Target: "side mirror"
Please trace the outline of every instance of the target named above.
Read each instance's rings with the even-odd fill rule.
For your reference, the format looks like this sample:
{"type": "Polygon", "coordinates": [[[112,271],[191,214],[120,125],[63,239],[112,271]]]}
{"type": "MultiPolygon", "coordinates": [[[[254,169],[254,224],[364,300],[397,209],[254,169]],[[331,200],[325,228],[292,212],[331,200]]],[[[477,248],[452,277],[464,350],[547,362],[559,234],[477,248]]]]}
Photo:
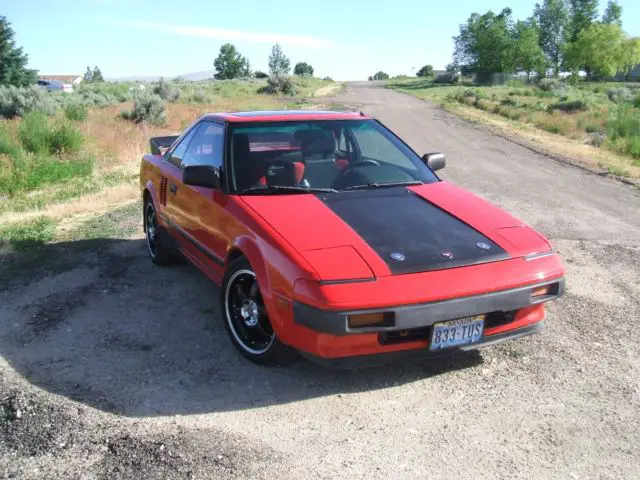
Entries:
{"type": "Polygon", "coordinates": [[[214,167],[206,165],[193,165],[187,166],[183,169],[183,183],[186,185],[197,186],[215,189],[220,189],[220,173],[218,169],[214,167]]]}
{"type": "Polygon", "coordinates": [[[430,169],[434,171],[439,170],[445,167],[446,163],[445,158],[445,154],[438,152],[434,152],[432,153],[428,153],[422,156],[422,160],[430,169]]]}

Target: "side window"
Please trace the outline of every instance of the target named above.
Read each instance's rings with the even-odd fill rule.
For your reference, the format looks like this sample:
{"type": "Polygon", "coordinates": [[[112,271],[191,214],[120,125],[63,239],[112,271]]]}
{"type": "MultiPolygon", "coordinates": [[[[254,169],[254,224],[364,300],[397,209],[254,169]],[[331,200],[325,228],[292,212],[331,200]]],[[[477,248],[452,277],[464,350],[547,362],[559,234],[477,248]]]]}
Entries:
{"type": "Polygon", "coordinates": [[[360,150],[362,157],[385,163],[389,163],[399,167],[415,171],[416,167],[396,145],[380,131],[376,129],[370,124],[362,124],[352,129],[351,131],[360,150]]]}
{"type": "Polygon", "coordinates": [[[182,159],[186,152],[190,142],[193,138],[196,132],[199,127],[196,127],[189,132],[180,142],[173,150],[168,158],[168,162],[179,168],[181,165],[182,159]]]}
{"type": "Polygon", "coordinates": [[[221,169],[223,162],[224,126],[213,122],[204,121],[196,128],[196,132],[185,153],[182,159],[182,167],[193,165],[206,165],[221,169]]]}

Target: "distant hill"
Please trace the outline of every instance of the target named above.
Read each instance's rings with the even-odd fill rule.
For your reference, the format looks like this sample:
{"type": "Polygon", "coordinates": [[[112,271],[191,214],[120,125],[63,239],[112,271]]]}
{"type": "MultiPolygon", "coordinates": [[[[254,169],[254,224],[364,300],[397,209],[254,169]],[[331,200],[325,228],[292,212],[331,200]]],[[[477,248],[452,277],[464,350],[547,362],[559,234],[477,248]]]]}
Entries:
{"type": "Polygon", "coordinates": [[[214,70],[208,70],[204,71],[196,72],[180,75],[176,78],[184,79],[182,80],[197,81],[211,79],[213,79],[214,74],[214,70]]]}
{"type": "MultiPolygon", "coordinates": [[[[165,79],[173,79],[178,78],[183,80],[192,81],[197,81],[211,79],[213,78],[214,72],[213,70],[208,70],[206,71],[194,72],[180,75],[176,76],[164,76],[165,79]]],[[[162,76],[126,76],[128,77],[107,78],[108,81],[112,81],[116,82],[121,81],[140,81],[149,82],[158,81],[162,76]]]]}

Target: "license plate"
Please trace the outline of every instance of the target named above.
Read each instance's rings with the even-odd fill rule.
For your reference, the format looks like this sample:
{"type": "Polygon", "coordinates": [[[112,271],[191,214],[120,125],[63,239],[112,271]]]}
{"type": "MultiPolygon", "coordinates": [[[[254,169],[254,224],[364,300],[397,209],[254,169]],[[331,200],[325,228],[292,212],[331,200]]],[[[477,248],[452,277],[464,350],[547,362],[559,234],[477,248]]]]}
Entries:
{"type": "Polygon", "coordinates": [[[465,318],[444,322],[438,322],[433,325],[433,330],[429,350],[437,350],[475,343],[481,340],[483,335],[485,315],[465,318]]]}

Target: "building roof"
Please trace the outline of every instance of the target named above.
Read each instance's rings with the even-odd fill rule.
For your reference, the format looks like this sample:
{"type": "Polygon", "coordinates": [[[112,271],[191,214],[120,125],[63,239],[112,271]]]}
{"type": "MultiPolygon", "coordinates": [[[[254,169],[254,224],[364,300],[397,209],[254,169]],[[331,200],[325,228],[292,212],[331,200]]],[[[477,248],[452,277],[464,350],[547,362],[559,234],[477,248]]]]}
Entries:
{"type": "Polygon", "coordinates": [[[39,75],[38,78],[42,80],[51,80],[66,83],[71,83],[75,80],[83,77],[80,75],[39,75]]]}
{"type": "Polygon", "coordinates": [[[284,110],[280,111],[259,111],[207,114],[204,118],[217,119],[221,119],[230,122],[267,122],[288,121],[321,120],[350,120],[368,118],[372,118],[361,112],[348,112],[305,110],[284,110]]]}

